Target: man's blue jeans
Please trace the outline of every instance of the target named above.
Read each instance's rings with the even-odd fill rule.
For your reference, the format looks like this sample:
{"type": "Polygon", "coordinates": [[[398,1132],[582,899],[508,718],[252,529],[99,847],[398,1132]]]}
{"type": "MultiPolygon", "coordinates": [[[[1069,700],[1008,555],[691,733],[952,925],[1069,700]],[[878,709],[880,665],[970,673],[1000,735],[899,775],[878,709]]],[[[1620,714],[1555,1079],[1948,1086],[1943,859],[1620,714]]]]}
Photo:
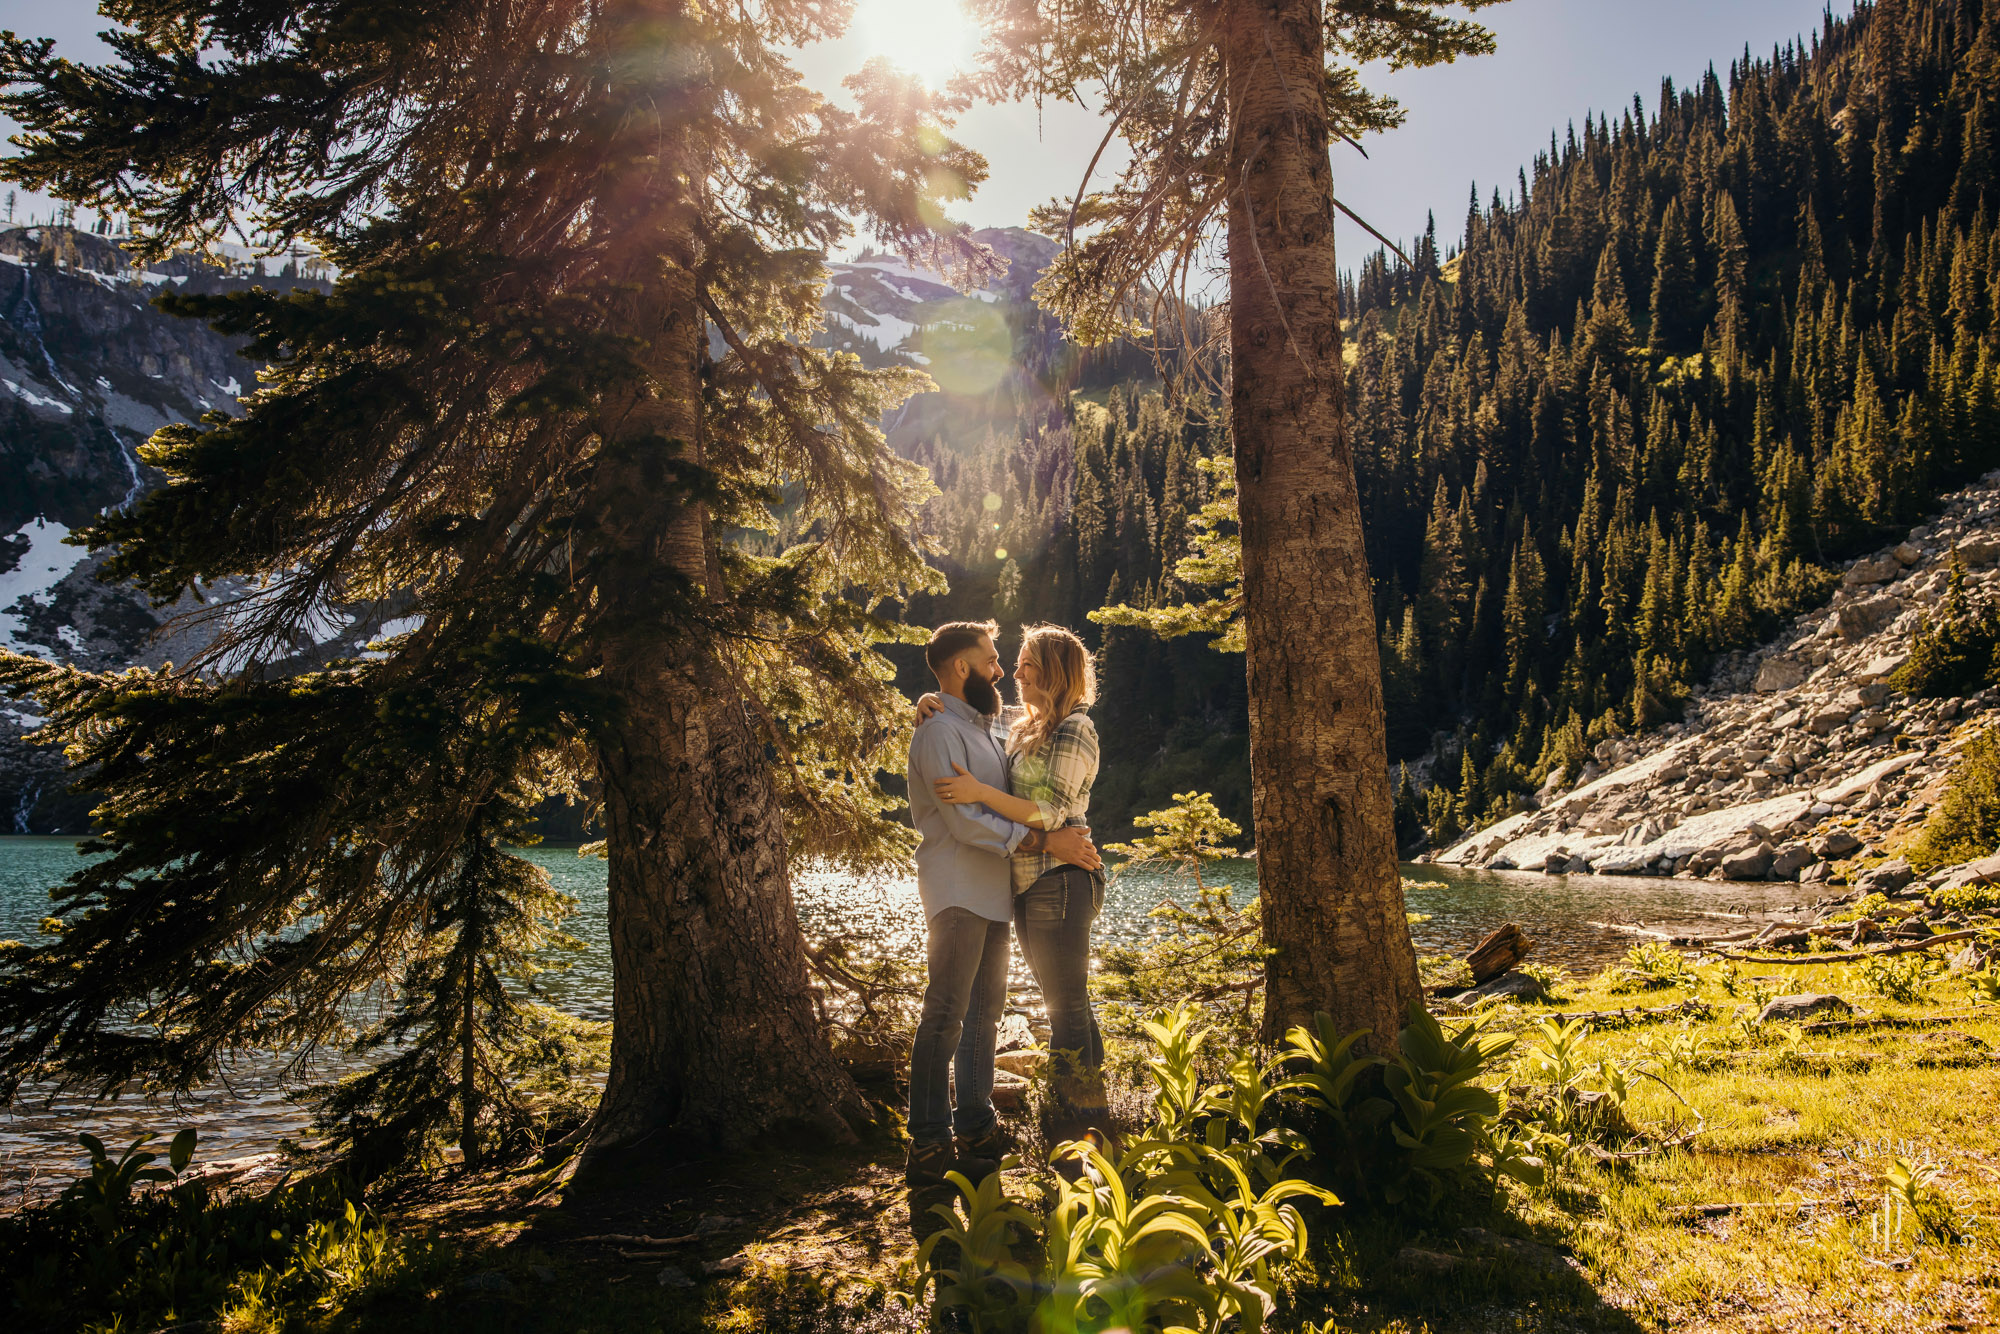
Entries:
{"type": "Polygon", "coordinates": [[[950,907],[930,919],[928,926],[928,976],[911,1059],[908,1129],[911,1140],[918,1144],[948,1142],[954,1133],[963,1138],[975,1137],[995,1125],[996,1115],[991,1101],[997,1029],[1005,1007],[1010,945],[1010,922],[989,920],[961,907],[950,907]],[[956,1113],[952,1105],[952,1075],[956,1077],[956,1113]]]}
{"type": "Polygon", "coordinates": [[[1042,991],[1050,1025],[1052,1128],[1059,1138],[1074,1138],[1093,1125],[1103,1129],[1107,1100],[1102,1074],[1105,1049],[1088,991],[1092,925],[1102,907],[1103,885],[1101,878],[1079,868],[1067,866],[1041,876],[1014,900],[1015,922],[1024,955],[1042,991]]]}

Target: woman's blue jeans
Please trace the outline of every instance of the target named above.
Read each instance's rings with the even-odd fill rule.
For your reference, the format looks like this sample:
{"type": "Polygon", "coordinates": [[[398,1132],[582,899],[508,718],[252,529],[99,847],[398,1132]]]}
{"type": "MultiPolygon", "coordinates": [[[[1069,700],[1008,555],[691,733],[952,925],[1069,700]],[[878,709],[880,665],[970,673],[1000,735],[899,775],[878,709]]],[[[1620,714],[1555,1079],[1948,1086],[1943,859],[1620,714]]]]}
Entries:
{"type": "Polygon", "coordinates": [[[1041,989],[1050,1024],[1052,1129],[1063,1138],[1074,1138],[1093,1125],[1102,1126],[1108,1108],[1102,1072],[1105,1049],[1088,991],[1091,927],[1103,904],[1103,879],[1076,867],[1065,867],[1042,876],[1014,899],[1015,926],[1025,958],[1041,989]]]}

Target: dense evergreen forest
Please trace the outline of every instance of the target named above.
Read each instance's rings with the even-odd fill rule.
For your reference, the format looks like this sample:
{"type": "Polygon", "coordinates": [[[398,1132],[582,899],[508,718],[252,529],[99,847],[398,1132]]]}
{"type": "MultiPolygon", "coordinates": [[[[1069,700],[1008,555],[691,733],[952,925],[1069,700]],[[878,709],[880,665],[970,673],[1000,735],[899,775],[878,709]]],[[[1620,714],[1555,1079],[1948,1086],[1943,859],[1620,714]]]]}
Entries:
{"type": "MultiPolygon", "coordinates": [[[[1726,72],[1566,130],[1503,193],[1474,188],[1460,243],[1440,250],[1434,223],[1404,256],[1370,255],[1343,292],[1352,430],[1376,590],[1392,762],[1425,760],[1399,811],[1406,835],[1440,838],[1502,813],[1557,767],[1573,772],[1596,740],[1668,718],[1718,654],[1748,643],[1832,587],[1835,564],[1916,519],[1932,496],[2000,461],[2000,5],[1978,0],[1881,0],[1761,59],[1746,51],[1726,72]]],[[[955,439],[947,427],[904,447],[931,467],[944,493],[927,510],[953,591],[913,604],[914,620],[993,615],[1008,626],[1049,619],[1101,636],[1105,762],[1094,809],[1103,834],[1188,786],[1213,789],[1226,812],[1249,823],[1242,660],[1138,629],[1089,627],[1088,612],[1114,602],[1157,606],[1212,594],[1175,577],[1208,485],[1195,460],[1227,453],[1227,425],[1198,403],[1172,407],[1122,359],[1086,367],[1052,349],[1053,327],[1030,320],[1015,329],[1021,363],[1041,372],[1044,396],[1020,395],[1015,429],[955,439]]]]}

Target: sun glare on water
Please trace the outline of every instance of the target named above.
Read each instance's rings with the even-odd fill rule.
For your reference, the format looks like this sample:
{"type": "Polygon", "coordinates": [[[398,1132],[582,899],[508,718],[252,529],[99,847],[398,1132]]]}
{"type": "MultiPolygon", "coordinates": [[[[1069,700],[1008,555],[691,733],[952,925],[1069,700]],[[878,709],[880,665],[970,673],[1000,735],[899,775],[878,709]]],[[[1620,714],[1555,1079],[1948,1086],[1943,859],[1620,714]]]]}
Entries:
{"type": "Polygon", "coordinates": [[[866,57],[882,56],[935,89],[941,87],[955,74],[970,65],[977,48],[978,31],[955,0],[858,0],[850,32],[866,57]]]}

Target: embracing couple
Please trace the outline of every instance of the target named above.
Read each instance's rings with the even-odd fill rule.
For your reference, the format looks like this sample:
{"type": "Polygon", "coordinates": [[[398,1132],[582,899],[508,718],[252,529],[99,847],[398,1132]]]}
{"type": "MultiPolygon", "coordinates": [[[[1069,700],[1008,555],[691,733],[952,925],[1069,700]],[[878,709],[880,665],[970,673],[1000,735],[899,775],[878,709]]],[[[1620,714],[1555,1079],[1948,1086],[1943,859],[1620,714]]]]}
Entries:
{"type": "Polygon", "coordinates": [[[1094,699],[1094,668],[1081,640],[1057,626],[1027,628],[1014,669],[1021,704],[1003,708],[998,686],[1006,674],[990,623],[955,622],[937,628],[926,652],[939,692],[923,696],[909,758],[910,810],[922,842],[916,854],[919,890],[928,925],[928,977],[911,1059],[907,1180],[911,1186],[935,1186],[953,1169],[977,1180],[994,1171],[1010,1146],[991,1104],[997,1031],[1006,1006],[1011,926],[1043,995],[1051,1028],[1051,1144],[1078,1137],[1106,1121],[1102,1042],[1087,990],[1091,926],[1104,900],[1101,860],[1088,835],[1086,812],[1098,765],[1098,739],[1086,710],[1094,699]]]}

